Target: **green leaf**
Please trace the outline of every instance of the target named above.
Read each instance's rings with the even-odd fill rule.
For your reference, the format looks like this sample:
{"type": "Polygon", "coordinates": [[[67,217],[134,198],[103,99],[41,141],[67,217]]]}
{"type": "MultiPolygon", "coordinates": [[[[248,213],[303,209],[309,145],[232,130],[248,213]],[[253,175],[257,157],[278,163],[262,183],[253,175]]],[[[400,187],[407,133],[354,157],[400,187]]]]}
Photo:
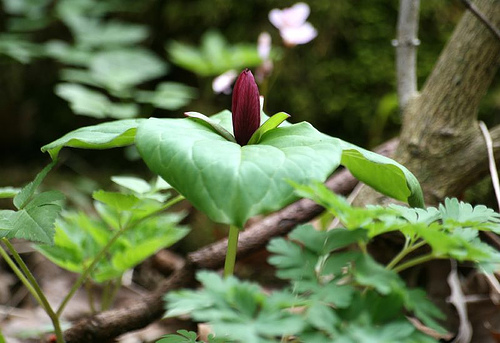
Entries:
{"type": "Polygon", "coordinates": [[[112,176],[111,179],[113,182],[136,193],[141,194],[149,193],[152,189],[151,185],[142,179],[136,177],[126,176],[112,176]]]}
{"type": "Polygon", "coordinates": [[[125,50],[115,50],[105,51],[95,54],[91,61],[89,66],[91,74],[95,80],[111,90],[118,91],[123,91],[147,81],[163,76],[167,71],[167,67],[165,63],[148,50],[136,48],[125,50]]]}
{"type": "Polygon", "coordinates": [[[57,85],[55,90],[56,94],[70,103],[72,111],[76,114],[89,116],[97,118],[102,118],[109,117],[117,119],[122,119],[131,118],[137,116],[139,110],[137,104],[122,104],[112,103],[106,96],[99,92],[90,89],[84,86],[77,84],[63,83],[57,85]]]}
{"type": "MultiPolygon", "coordinates": [[[[158,174],[182,194],[196,207],[205,213],[215,222],[230,224],[242,227],[250,217],[279,209],[296,199],[292,187],[284,180],[292,180],[298,183],[306,183],[312,180],[325,180],[338,165],[340,157],[338,147],[306,122],[270,130],[262,138],[260,144],[242,146],[228,141],[207,127],[189,119],[157,119],[151,118],[139,126],[136,138],[137,148],[150,169],[158,174]]],[[[231,115],[227,110],[210,119],[217,120],[224,126],[223,121],[230,121],[231,115]]]]}
{"type": "Polygon", "coordinates": [[[16,212],[11,210],[0,210],[0,238],[6,237],[12,229],[13,225],[12,224],[12,220],[13,214],[14,216],[16,212]]]}
{"type": "Polygon", "coordinates": [[[118,211],[126,211],[131,209],[139,202],[139,198],[132,194],[126,194],[115,192],[109,192],[102,190],[98,190],[100,191],[95,191],[92,195],[94,199],[99,201],[109,206],[118,211]]]}
{"type": "Polygon", "coordinates": [[[61,210],[60,202],[65,199],[61,192],[51,191],[41,193],[35,196],[21,209],[10,216],[11,228],[7,236],[9,238],[21,238],[36,242],[52,244],[54,235],[54,223],[56,218],[61,210]]]}
{"type": "Polygon", "coordinates": [[[341,320],[338,316],[333,310],[332,308],[324,304],[318,303],[320,302],[315,302],[312,306],[308,307],[306,317],[310,325],[320,330],[323,330],[331,334],[336,332],[335,325],[341,320]]]}
{"type": "Polygon", "coordinates": [[[135,94],[135,98],[138,102],[149,103],[158,108],[169,110],[176,110],[186,105],[195,98],[197,91],[195,88],[184,85],[184,84],[172,82],[162,82],[157,86],[155,91],[137,91],[135,94]]]}
{"type": "Polygon", "coordinates": [[[391,159],[340,140],[342,147],[342,155],[341,164],[345,166],[356,178],[378,191],[395,199],[406,202],[411,206],[423,208],[424,206],[423,194],[420,185],[414,175],[403,166],[391,159]]]}
{"type": "Polygon", "coordinates": [[[314,254],[310,251],[306,249],[302,249],[299,245],[281,238],[271,240],[267,248],[269,252],[275,254],[268,259],[269,263],[278,268],[276,275],[281,278],[286,279],[298,280],[305,279],[311,279],[315,278],[315,267],[318,261],[318,255],[314,254]]]}
{"type": "Polygon", "coordinates": [[[457,222],[466,224],[475,223],[483,223],[487,222],[500,223],[500,214],[489,208],[483,205],[478,205],[473,207],[470,204],[459,201],[455,198],[446,198],[443,204],[439,204],[439,212],[441,213],[443,221],[452,220],[457,222]]]}
{"type": "Polygon", "coordinates": [[[117,121],[104,123],[92,126],[83,127],[68,133],[62,137],[46,145],[41,148],[42,152],[48,151],[52,159],[56,159],[60,150],[64,147],[72,147],[88,149],[106,149],[127,146],[133,144],[137,128],[144,119],[127,119],[117,121]]]}
{"type": "Polygon", "coordinates": [[[0,198],[14,198],[21,190],[20,188],[8,187],[0,187],[0,198]]]}
{"type": "Polygon", "coordinates": [[[276,128],[284,121],[290,117],[290,115],[284,112],[279,112],[271,117],[254,132],[248,143],[248,145],[253,144],[258,144],[260,141],[263,135],[268,131],[276,128]]]}
{"type": "Polygon", "coordinates": [[[140,239],[137,243],[133,244],[128,248],[122,251],[118,251],[112,255],[112,263],[114,267],[120,270],[125,271],[134,267],[160,250],[170,246],[179,241],[186,236],[189,230],[170,226],[171,227],[163,227],[161,233],[140,239]]]}
{"type": "Polygon", "coordinates": [[[197,339],[196,341],[197,335],[195,332],[184,330],[179,330],[178,329],[177,334],[169,334],[164,336],[159,340],[155,343],[198,343],[197,339]]]}
{"type": "Polygon", "coordinates": [[[203,290],[195,291],[180,291],[168,293],[165,298],[168,311],[167,316],[189,313],[195,321],[209,321],[217,337],[222,337],[237,341],[253,343],[274,342],[273,338],[300,332],[305,325],[303,321],[299,316],[284,310],[277,301],[267,302],[267,297],[259,286],[253,283],[240,281],[233,277],[223,279],[215,273],[199,272],[196,276],[203,286],[203,290]]]}
{"type": "Polygon", "coordinates": [[[223,36],[218,31],[208,31],[201,37],[201,44],[200,48],[193,47],[182,43],[173,41],[166,48],[170,56],[171,62],[202,76],[215,76],[232,69],[240,70],[246,67],[259,66],[262,62],[258,54],[255,44],[241,44],[229,45],[223,36]]]}
{"type": "Polygon", "coordinates": [[[67,21],[67,23],[71,23],[70,27],[78,44],[86,47],[87,49],[91,47],[102,47],[106,48],[136,44],[148,37],[148,30],[146,26],[133,24],[127,21],[127,23],[115,20],[111,20],[104,22],[93,18],[89,19],[79,15],[78,20],[67,21]]]}
{"type": "Polygon", "coordinates": [[[25,206],[33,195],[38,187],[46,176],[56,163],[56,161],[53,161],[37,174],[36,178],[21,189],[22,190],[15,195],[13,202],[17,209],[21,209],[25,207],[25,206]]]}
{"type": "Polygon", "coordinates": [[[414,312],[415,316],[425,325],[443,334],[447,332],[437,321],[445,319],[446,317],[437,306],[432,303],[427,297],[425,291],[418,289],[414,289],[405,291],[405,307],[410,311],[414,312]]]}
{"type": "Polygon", "coordinates": [[[380,293],[386,295],[395,289],[400,289],[404,287],[404,284],[401,278],[394,272],[386,269],[378,263],[369,255],[361,255],[356,261],[356,266],[354,272],[354,277],[359,284],[375,288],[380,293]]]}
{"type": "Polygon", "coordinates": [[[232,134],[219,124],[215,122],[208,117],[201,113],[197,112],[186,112],[185,115],[193,120],[202,124],[210,128],[215,132],[222,136],[223,137],[228,141],[236,143],[235,137],[232,134]]]}

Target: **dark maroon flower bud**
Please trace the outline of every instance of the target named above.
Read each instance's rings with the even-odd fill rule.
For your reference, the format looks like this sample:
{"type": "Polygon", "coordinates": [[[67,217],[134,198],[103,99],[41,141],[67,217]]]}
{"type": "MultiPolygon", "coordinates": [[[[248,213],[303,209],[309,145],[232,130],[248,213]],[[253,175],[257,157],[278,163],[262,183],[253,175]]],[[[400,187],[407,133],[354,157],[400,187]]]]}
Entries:
{"type": "Polygon", "coordinates": [[[260,114],[259,91],[253,75],[249,69],[245,69],[239,76],[234,86],[232,98],[232,114],[233,130],[236,141],[242,146],[247,144],[252,135],[260,127],[260,114]]]}

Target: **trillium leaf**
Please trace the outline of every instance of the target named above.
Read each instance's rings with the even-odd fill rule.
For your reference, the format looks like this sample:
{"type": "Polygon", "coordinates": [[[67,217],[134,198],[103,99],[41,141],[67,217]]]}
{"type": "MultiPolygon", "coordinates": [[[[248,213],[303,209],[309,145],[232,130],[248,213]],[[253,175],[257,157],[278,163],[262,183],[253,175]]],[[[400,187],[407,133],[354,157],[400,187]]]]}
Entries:
{"type": "Polygon", "coordinates": [[[389,158],[364,149],[349,143],[340,140],[342,148],[342,155],[341,164],[347,168],[356,178],[382,193],[395,199],[408,203],[410,206],[424,208],[424,203],[423,194],[419,182],[410,171],[400,164],[389,158]]]}
{"type": "Polygon", "coordinates": [[[284,121],[290,117],[290,115],[284,112],[280,112],[274,115],[262,124],[254,133],[250,139],[248,143],[249,145],[252,144],[258,144],[263,135],[268,131],[277,127],[284,121]]]}
{"type": "Polygon", "coordinates": [[[137,128],[143,119],[127,119],[110,122],[108,122],[92,126],[83,127],[68,133],[62,137],[42,147],[41,150],[50,154],[52,159],[56,159],[60,150],[64,147],[72,147],[88,149],[106,149],[125,146],[133,144],[137,128]]]}
{"type": "MultiPolygon", "coordinates": [[[[255,215],[278,210],[297,199],[293,189],[286,180],[290,180],[299,183],[305,183],[315,180],[323,181],[339,166],[341,153],[340,146],[328,136],[324,135],[305,122],[271,130],[264,134],[259,144],[241,146],[227,140],[206,126],[189,119],[159,119],[151,118],[140,125],[136,137],[137,148],[149,168],[163,178],[200,210],[207,214],[213,221],[242,227],[249,218],[255,215]]],[[[231,114],[228,110],[210,118],[223,126],[231,121],[231,114]]]]}
{"type": "Polygon", "coordinates": [[[219,134],[227,140],[232,142],[236,142],[235,137],[228,131],[223,127],[217,123],[212,120],[208,117],[201,113],[195,112],[186,112],[185,115],[193,120],[201,122],[202,124],[206,124],[208,127],[212,128],[215,132],[219,134]]]}

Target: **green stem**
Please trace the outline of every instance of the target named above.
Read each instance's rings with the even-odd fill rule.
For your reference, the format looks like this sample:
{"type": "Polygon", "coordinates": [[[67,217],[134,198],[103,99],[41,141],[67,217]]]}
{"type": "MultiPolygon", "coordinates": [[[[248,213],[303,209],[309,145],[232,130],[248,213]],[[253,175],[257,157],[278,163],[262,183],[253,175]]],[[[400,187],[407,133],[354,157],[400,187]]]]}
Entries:
{"type": "Polygon", "coordinates": [[[97,265],[99,261],[103,258],[110,248],[115,241],[127,230],[153,217],[159,213],[181,201],[185,198],[181,195],[180,195],[169,201],[163,206],[156,211],[144,217],[128,226],[126,226],[118,230],[102,249],[99,252],[92,262],[82,273],[77,280],[73,285],[70,291],[63,300],[59,307],[57,311],[57,315],[60,316],[69,301],[87,278],[93,270],[97,265]]]}
{"type": "Polygon", "coordinates": [[[421,247],[426,244],[423,240],[413,245],[408,246],[402,249],[393,259],[388,265],[387,263],[386,269],[390,270],[394,268],[396,265],[398,263],[406,256],[410,253],[421,247]]]}
{"type": "Polygon", "coordinates": [[[94,298],[93,293],[92,286],[91,282],[87,279],[85,282],[85,290],[87,294],[87,297],[89,305],[90,310],[93,316],[96,312],[96,311],[94,303],[94,298]]]}
{"type": "Polygon", "coordinates": [[[18,278],[28,290],[38,303],[41,306],[43,306],[42,303],[35,290],[32,286],[31,284],[24,275],[1,245],[0,246],[0,254],[14,272],[18,278]]]}
{"type": "Polygon", "coordinates": [[[2,238],[3,243],[4,243],[11,254],[12,255],[29,282],[36,293],[45,311],[49,316],[51,320],[54,327],[54,331],[56,338],[57,343],[64,343],[62,331],[60,326],[58,314],[55,313],[52,308],[36,280],[22,259],[13,246],[6,238],[2,238]]]}
{"type": "Polygon", "coordinates": [[[414,266],[431,260],[437,258],[436,256],[435,256],[431,253],[429,253],[410,260],[394,268],[393,270],[398,273],[406,269],[414,266]]]}
{"type": "Polygon", "coordinates": [[[238,227],[231,225],[229,230],[228,241],[227,251],[226,256],[224,270],[224,277],[232,276],[234,272],[234,269],[236,257],[238,241],[239,231],[240,231],[238,227]]]}

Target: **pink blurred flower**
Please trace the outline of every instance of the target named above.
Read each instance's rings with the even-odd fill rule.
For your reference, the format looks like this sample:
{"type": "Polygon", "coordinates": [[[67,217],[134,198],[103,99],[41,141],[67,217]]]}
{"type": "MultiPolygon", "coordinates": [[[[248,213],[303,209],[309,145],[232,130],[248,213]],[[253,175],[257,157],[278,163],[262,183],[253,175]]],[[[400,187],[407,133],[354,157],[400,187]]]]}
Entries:
{"type": "Polygon", "coordinates": [[[305,44],[309,42],[317,36],[317,31],[310,23],[306,21],[310,13],[310,7],[305,3],[298,3],[290,7],[282,10],[276,9],[271,10],[269,14],[269,20],[274,26],[280,30],[280,34],[286,45],[290,46],[294,46],[298,44],[305,44]]]}
{"type": "Polygon", "coordinates": [[[218,76],[213,80],[212,84],[212,88],[215,93],[220,94],[218,93],[230,94],[231,92],[231,86],[237,77],[238,75],[237,71],[233,70],[230,70],[218,76]]]}

